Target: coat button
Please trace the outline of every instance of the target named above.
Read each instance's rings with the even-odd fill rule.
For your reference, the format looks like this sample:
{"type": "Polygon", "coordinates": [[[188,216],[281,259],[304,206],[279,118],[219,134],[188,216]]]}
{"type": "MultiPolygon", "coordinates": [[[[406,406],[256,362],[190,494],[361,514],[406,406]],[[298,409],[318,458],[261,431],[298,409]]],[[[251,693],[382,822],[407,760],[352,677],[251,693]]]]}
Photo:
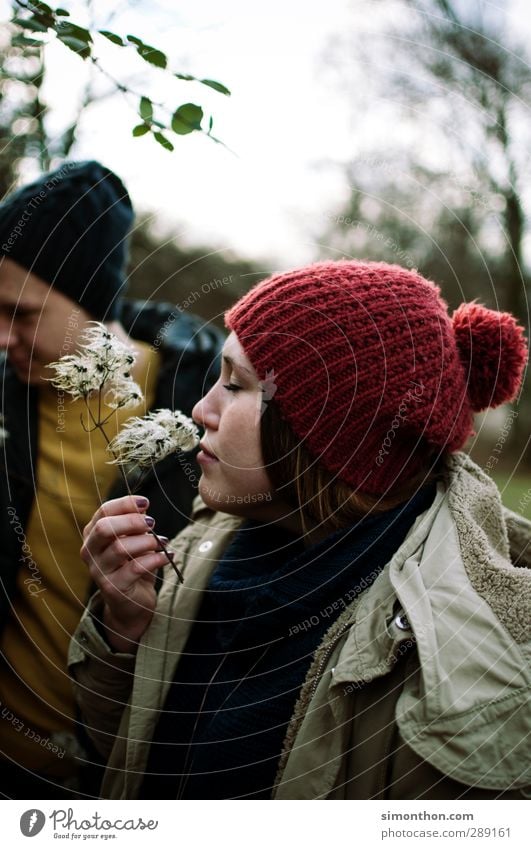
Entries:
{"type": "Polygon", "coordinates": [[[205,553],[209,551],[212,547],[213,546],[213,542],[209,540],[208,540],[206,541],[205,541],[200,544],[198,549],[200,553],[205,553]]]}
{"type": "Polygon", "coordinates": [[[394,624],[401,630],[411,630],[411,626],[407,617],[404,613],[401,613],[396,616],[394,620],[394,624]]]}

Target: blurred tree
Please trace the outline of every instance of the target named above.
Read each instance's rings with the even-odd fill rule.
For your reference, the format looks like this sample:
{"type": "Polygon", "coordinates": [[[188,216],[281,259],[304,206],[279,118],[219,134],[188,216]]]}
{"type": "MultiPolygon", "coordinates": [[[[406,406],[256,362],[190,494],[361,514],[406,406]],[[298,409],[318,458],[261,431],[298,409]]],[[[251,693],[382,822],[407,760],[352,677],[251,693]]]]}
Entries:
{"type": "Polygon", "coordinates": [[[239,258],[229,250],[198,247],[186,247],[177,243],[174,238],[163,238],[158,235],[148,218],[144,216],[137,224],[132,235],[129,269],[129,294],[136,298],[159,301],[163,300],[172,302],[185,311],[190,311],[223,327],[223,315],[236,299],[251,287],[264,274],[251,262],[239,258]]]}
{"type": "Polygon", "coordinates": [[[96,97],[89,81],[80,92],[77,107],[73,118],[60,134],[52,139],[46,129],[47,106],[42,97],[42,89],[45,77],[44,44],[29,38],[12,25],[8,25],[0,32],[0,196],[4,195],[13,185],[17,178],[20,165],[32,161],[41,172],[49,170],[52,164],[68,157],[76,136],[76,129],[83,111],[96,97]]]}
{"type": "MultiPolygon", "coordinates": [[[[531,94],[531,67],[526,60],[526,49],[507,28],[507,3],[493,5],[477,0],[386,0],[376,3],[382,21],[370,41],[357,35],[339,43],[338,50],[356,51],[362,60],[364,81],[375,86],[376,101],[392,107],[392,114],[388,113],[389,128],[380,157],[373,155],[349,166],[349,177],[366,189],[370,175],[387,201],[387,191],[403,200],[416,221],[425,221],[427,205],[438,208],[441,216],[431,214],[428,221],[444,234],[450,218],[461,223],[490,259],[497,255],[504,277],[497,290],[501,306],[526,319],[527,313],[529,275],[524,271],[523,252],[526,219],[522,194],[528,186],[529,123],[527,119],[531,94]],[[390,144],[400,150],[399,124],[418,144],[407,142],[409,149],[402,165],[390,156],[390,144]],[[414,213],[423,211],[423,219],[414,213]]],[[[425,247],[417,258],[425,259],[429,252],[425,247]]]]}
{"type": "Polygon", "coordinates": [[[456,307],[464,300],[478,297],[490,307],[499,308],[498,290],[503,291],[506,275],[499,249],[501,241],[496,213],[484,207],[484,199],[462,185],[455,186],[451,197],[450,175],[428,171],[414,162],[394,156],[388,159],[370,157],[357,159],[347,165],[345,170],[351,188],[349,200],[340,213],[330,214],[325,230],[320,235],[321,254],[332,256],[344,255],[382,260],[421,270],[426,276],[437,280],[451,306],[456,307]],[[438,182],[445,182],[444,188],[438,188],[438,182]]]}
{"type": "MultiPolygon", "coordinates": [[[[526,232],[525,196],[529,189],[528,163],[529,133],[528,111],[531,94],[531,69],[525,43],[510,25],[510,3],[492,4],[479,0],[386,0],[356,5],[356,30],[332,46],[336,69],[352,67],[352,55],[358,55],[356,89],[360,93],[354,114],[362,114],[361,104],[370,107],[386,129],[385,137],[378,149],[349,163],[346,170],[352,186],[351,198],[342,213],[332,217],[322,239],[334,250],[413,265],[442,284],[444,292],[451,304],[477,296],[490,306],[510,310],[529,328],[530,277],[523,258],[526,232]],[[359,13],[363,7],[369,12],[365,18],[359,13]],[[370,39],[363,24],[369,22],[370,39]]],[[[529,421],[531,417],[531,391],[521,392],[520,414],[512,430],[512,448],[529,456],[529,421]]]]}
{"type": "MultiPolygon", "coordinates": [[[[505,284],[499,291],[503,306],[522,318],[526,316],[528,279],[523,267],[523,243],[525,228],[525,216],[522,197],[528,160],[527,150],[528,132],[521,122],[528,112],[531,93],[531,71],[524,44],[509,34],[507,23],[508,3],[496,6],[482,2],[465,3],[459,0],[403,0],[404,6],[412,13],[410,37],[415,39],[415,51],[407,50],[410,69],[407,75],[408,84],[403,88],[404,96],[417,103],[422,99],[446,114],[443,119],[449,130],[449,139],[465,159],[466,169],[477,186],[477,196],[483,199],[486,208],[498,209],[505,243],[500,246],[505,274],[505,284]]],[[[404,84],[406,78],[400,73],[395,80],[395,88],[404,84]]]]}
{"type": "Polygon", "coordinates": [[[14,32],[6,27],[0,34],[0,196],[4,195],[14,182],[16,175],[16,164],[22,158],[27,156],[38,161],[41,168],[46,171],[49,161],[44,136],[44,125],[45,108],[39,97],[44,75],[44,68],[41,49],[21,44],[14,32]]]}

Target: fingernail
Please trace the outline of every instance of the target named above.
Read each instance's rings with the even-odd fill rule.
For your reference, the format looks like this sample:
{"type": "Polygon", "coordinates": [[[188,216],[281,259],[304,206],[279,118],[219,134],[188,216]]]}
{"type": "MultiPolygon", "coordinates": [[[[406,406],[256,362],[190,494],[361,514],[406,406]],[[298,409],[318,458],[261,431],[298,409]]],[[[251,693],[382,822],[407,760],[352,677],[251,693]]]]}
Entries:
{"type": "Polygon", "coordinates": [[[155,519],[149,516],[144,516],[146,525],[150,528],[153,528],[155,524],[155,519]]]}
{"type": "Polygon", "coordinates": [[[164,543],[168,543],[169,542],[169,538],[165,536],[158,534],[157,535],[158,539],[164,543]]]}
{"type": "Polygon", "coordinates": [[[148,499],[144,497],[140,496],[136,497],[135,496],[135,501],[136,505],[140,508],[146,508],[148,504],[148,499]]]}

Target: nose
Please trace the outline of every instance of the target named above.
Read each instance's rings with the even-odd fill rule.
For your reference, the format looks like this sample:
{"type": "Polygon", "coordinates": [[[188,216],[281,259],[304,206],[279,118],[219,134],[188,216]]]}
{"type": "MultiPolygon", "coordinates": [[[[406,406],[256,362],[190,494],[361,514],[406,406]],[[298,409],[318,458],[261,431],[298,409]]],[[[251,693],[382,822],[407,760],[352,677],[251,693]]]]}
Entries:
{"type": "Polygon", "coordinates": [[[0,349],[5,350],[13,346],[16,340],[16,334],[14,326],[11,321],[5,316],[0,315],[0,349]]]}
{"type": "Polygon", "coordinates": [[[192,417],[195,423],[207,430],[215,430],[218,428],[220,416],[217,410],[216,396],[219,385],[219,380],[202,399],[196,403],[192,411],[192,417]]]}

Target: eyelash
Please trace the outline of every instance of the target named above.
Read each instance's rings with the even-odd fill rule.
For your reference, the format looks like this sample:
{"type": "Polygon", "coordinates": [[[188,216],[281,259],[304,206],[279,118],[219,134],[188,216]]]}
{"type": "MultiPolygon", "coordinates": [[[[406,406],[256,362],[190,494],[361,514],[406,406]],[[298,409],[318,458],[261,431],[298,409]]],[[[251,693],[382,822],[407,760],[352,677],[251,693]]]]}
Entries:
{"type": "Polygon", "coordinates": [[[228,383],[230,384],[223,384],[223,388],[224,388],[230,392],[237,392],[241,390],[243,388],[233,383],[228,383]]]}

